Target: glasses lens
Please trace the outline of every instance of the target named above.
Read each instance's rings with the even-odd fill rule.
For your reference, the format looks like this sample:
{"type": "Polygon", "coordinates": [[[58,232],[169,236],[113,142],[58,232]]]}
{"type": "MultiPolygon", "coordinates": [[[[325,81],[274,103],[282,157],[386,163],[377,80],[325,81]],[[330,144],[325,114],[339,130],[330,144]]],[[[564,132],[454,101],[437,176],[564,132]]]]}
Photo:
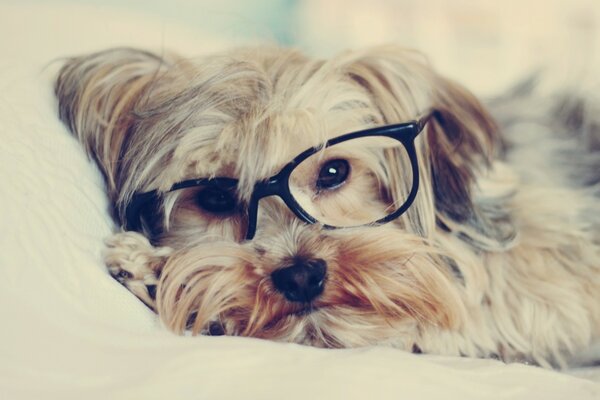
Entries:
{"type": "Polygon", "coordinates": [[[213,180],[207,180],[197,183],[190,181],[191,185],[186,185],[168,193],[165,202],[166,206],[172,205],[170,223],[177,232],[193,232],[200,226],[207,232],[225,236],[232,236],[241,241],[246,234],[248,222],[247,210],[246,204],[237,196],[237,181],[229,178],[218,178],[213,180]]]}
{"type": "Polygon", "coordinates": [[[403,144],[398,140],[382,136],[373,136],[348,140],[321,150],[301,162],[291,173],[289,183],[291,195],[304,211],[323,224],[338,227],[347,227],[363,225],[378,221],[395,212],[406,202],[413,185],[413,174],[409,156],[403,144]]]}

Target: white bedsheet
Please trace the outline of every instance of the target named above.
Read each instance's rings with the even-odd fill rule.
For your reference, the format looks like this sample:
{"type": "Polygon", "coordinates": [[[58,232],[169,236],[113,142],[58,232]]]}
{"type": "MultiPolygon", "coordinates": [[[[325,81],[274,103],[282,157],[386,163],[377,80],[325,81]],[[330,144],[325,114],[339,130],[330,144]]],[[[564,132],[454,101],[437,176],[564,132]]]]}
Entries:
{"type": "MultiPolygon", "coordinates": [[[[199,53],[225,45],[222,41],[189,28],[126,12],[82,6],[9,4],[0,5],[0,185],[0,399],[268,399],[273,398],[380,399],[587,399],[600,398],[600,385],[588,379],[522,365],[507,365],[494,361],[413,355],[389,348],[326,350],[242,338],[177,337],[162,329],[155,315],[108,275],[100,258],[102,241],[112,229],[101,176],[57,118],[51,80],[59,63],[47,63],[58,57],[123,44],[154,48],[162,46],[199,53]]],[[[587,376],[594,378],[594,369],[587,376]]]]}

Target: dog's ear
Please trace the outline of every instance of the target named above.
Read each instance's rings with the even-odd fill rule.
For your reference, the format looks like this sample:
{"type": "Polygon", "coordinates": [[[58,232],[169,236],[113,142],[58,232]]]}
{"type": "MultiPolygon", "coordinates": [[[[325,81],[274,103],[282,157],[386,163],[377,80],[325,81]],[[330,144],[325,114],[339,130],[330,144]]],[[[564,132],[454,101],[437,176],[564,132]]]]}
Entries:
{"type": "MultiPolygon", "coordinates": [[[[508,216],[494,199],[475,196],[479,177],[486,176],[493,165],[493,160],[502,150],[501,138],[497,127],[492,118],[475,96],[459,85],[435,73],[423,56],[418,53],[389,46],[376,48],[355,55],[347,65],[349,77],[365,88],[382,116],[384,123],[397,123],[416,119],[425,111],[430,110],[433,114],[424,131],[417,140],[421,181],[419,195],[415,205],[403,216],[406,226],[421,234],[429,235],[435,225],[454,232],[482,247],[490,248],[505,247],[514,237],[514,230],[508,216]],[[433,204],[434,214],[428,212],[427,204],[433,204]]],[[[392,184],[403,177],[398,176],[391,179],[392,184]]],[[[389,158],[390,163],[398,162],[389,158]]],[[[391,195],[395,192],[392,186],[391,195]]]]}
{"type": "Polygon", "coordinates": [[[118,172],[128,137],[135,122],[135,109],[154,80],[168,65],[164,58],[145,51],[126,48],[117,48],[67,60],[60,71],[55,85],[60,117],[85,147],[88,154],[95,159],[106,179],[109,196],[115,202],[117,195],[118,172]]]}

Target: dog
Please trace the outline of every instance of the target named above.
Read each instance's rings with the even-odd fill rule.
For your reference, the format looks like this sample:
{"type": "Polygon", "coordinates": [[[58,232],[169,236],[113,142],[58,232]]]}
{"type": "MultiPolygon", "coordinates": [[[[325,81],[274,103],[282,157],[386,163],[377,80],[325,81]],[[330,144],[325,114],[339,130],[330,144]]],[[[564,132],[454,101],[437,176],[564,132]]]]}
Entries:
{"type": "Polygon", "coordinates": [[[407,351],[528,362],[547,367],[565,367],[574,353],[585,348],[600,337],[600,151],[600,126],[594,121],[594,103],[570,94],[537,99],[530,83],[516,88],[511,94],[485,105],[466,89],[436,72],[423,54],[391,45],[341,53],[329,60],[313,59],[296,50],[273,47],[241,48],[196,59],[122,47],[66,60],[54,84],[60,117],[103,172],[118,231],[107,240],[105,260],[111,274],[159,315],[165,326],[176,333],[247,336],[331,348],[387,344],[407,351]]]}

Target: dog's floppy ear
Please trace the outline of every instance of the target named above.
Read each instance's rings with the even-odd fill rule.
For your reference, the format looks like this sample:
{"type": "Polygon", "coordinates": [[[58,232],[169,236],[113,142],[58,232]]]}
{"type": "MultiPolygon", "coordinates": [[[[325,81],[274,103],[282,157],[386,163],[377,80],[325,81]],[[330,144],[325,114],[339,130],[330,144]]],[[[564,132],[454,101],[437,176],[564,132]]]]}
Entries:
{"type": "Polygon", "coordinates": [[[163,58],[148,52],[127,48],[117,48],[67,60],[59,73],[55,86],[55,92],[58,99],[60,117],[85,147],[87,153],[96,160],[106,179],[109,195],[113,203],[118,195],[118,172],[127,140],[135,120],[134,111],[146,91],[158,74],[168,66],[163,58]]]}
{"type": "MultiPolygon", "coordinates": [[[[385,46],[372,49],[356,54],[347,66],[348,75],[368,91],[374,104],[379,110],[385,123],[397,123],[416,119],[424,111],[431,110],[433,115],[418,141],[421,175],[419,199],[405,215],[406,225],[427,236],[435,224],[460,235],[482,247],[491,248],[503,247],[514,238],[514,230],[506,212],[492,199],[486,198],[480,202],[474,195],[477,178],[485,175],[492,165],[494,157],[501,151],[501,139],[496,124],[475,96],[459,85],[435,73],[422,56],[414,51],[403,50],[392,46],[385,46]],[[427,208],[423,203],[433,203],[435,215],[426,215],[427,208]]],[[[394,181],[404,177],[392,177],[394,181]]]]}

